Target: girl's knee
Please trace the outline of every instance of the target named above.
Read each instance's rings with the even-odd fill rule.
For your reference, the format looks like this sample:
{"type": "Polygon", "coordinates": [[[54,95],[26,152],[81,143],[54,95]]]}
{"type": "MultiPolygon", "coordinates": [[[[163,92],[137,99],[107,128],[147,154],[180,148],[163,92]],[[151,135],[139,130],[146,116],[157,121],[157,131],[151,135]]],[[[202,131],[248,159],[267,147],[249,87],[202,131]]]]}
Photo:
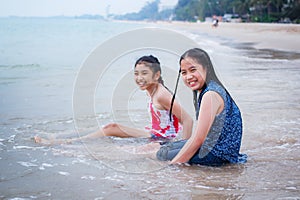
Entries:
{"type": "Polygon", "coordinates": [[[180,141],[172,142],[168,142],[162,145],[158,152],[157,152],[156,156],[159,160],[163,161],[172,160],[178,153],[184,145],[185,144],[187,140],[178,140],[180,141]]]}
{"type": "Polygon", "coordinates": [[[102,128],[105,129],[110,129],[118,127],[118,124],[116,123],[110,123],[106,125],[102,128]]]}
{"type": "Polygon", "coordinates": [[[106,136],[113,136],[117,129],[119,128],[117,123],[112,123],[105,125],[103,128],[103,134],[106,136]]]}
{"type": "Polygon", "coordinates": [[[161,146],[159,150],[157,151],[156,155],[157,159],[163,161],[167,161],[168,159],[168,147],[166,146],[161,146]]]}

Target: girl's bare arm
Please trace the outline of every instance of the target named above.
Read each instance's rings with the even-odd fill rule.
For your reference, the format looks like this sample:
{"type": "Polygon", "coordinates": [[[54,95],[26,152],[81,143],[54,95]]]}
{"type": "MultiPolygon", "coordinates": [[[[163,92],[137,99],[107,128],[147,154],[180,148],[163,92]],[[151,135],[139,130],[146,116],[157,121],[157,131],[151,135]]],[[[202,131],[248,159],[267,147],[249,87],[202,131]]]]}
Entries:
{"type": "Polygon", "coordinates": [[[202,102],[203,103],[201,103],[199,115],[196,129],[183,147],[180,151],[171,162],[171,164],[178,163],[184,163],[190,160],[190,159],[197,151],[203,143],[209,131],[214,120],[216,115],[220,113],[223,109],[224,105],[224,103],[220,95],[219,95],[215,92],[208,91],[203,97],[202,102]]]}

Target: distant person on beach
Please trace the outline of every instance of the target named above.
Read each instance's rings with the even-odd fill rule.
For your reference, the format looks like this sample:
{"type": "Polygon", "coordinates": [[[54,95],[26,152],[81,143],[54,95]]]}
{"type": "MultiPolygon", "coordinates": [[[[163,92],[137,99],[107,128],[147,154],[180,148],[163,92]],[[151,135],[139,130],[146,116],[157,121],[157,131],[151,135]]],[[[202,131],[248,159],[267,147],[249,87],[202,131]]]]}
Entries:
{"type": "Polygon", "coordinates": [[[151,117],[151,127],[147,127],[143,130],[129,127],[120,124],[112,123],[107,125],[95,132],[82,137],[67,139],[62,139],[50,140],[42,138],[38,136],[34,137],[35,142],[45,144],[56,144],[69,143],[85,139],[97,138],[104,136],[131,137],[145,137],[155,139],[170,139],[175,138],[180,130],[183,129],[182,137],[186,139],[189,138],[192,130],[193,122],[192,118],[187,113],[176,101],[173,105],[173,110],[170,121],[169,112],[171,105],[172,94],[164,85],[161,74],[161,69],[159,60],[151,55],[149,56],[143,56],[137,60],[134,66],[134,78],[136,83],[141,90],[146,90],[149,97],[149,110],[151,117]]]}
{"type": "Polygon", "coordinates": [[[214,16],[213,21],[212,27],[217,28],[219,23],[219,21],[217,17],[215,17],[214,16]]]}
{"type": "MultiPolygon", "coordinates": [[[[181,163],[197,164],[213,166],[219,166],[228,163],[241,163],[246,162],[247,156],[239,153],[241,144],[242,134],[242,120],[240,110],[229,93],[217,77],[214,70],[212,63],[208,54],[202,49],[195,48],[187,51],[180,57],[180,73],[186,86],[190,88],[194,94],[194,103],[196,114],[196,127],[189,139],[172,142],[167,142],[163,144],[157,153],[157,159],[165,161],[170,159],[170,164],[181,163]]],[[[177,93],[175,88],[174,96],[177,93]]]]}

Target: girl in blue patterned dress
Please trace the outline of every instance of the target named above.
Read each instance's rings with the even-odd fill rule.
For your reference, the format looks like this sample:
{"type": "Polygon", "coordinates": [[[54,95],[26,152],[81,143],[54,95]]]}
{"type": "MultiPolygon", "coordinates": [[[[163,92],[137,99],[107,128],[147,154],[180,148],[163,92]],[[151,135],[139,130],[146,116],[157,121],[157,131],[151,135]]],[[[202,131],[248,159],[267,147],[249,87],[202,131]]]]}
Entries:
{"type": "Polygon", "coordinates": [[[193,90],[194,94],[194,101],[196,113],[196,127],[189,139],[165,143],[157,153],[158,160],[171,160],[169,164],[181,163],[198,164],[214,166],[219,166],[228,163],[241,163],[246,162],[247,156],[239,153],[241,144],[242,134],[242,120],[240,110],[226,89],[217,77],[210,59],[207,53],[200,49],[197,48],[189,50],[182,55],[180,59],[180,72],[186,86],[193,90]]]}

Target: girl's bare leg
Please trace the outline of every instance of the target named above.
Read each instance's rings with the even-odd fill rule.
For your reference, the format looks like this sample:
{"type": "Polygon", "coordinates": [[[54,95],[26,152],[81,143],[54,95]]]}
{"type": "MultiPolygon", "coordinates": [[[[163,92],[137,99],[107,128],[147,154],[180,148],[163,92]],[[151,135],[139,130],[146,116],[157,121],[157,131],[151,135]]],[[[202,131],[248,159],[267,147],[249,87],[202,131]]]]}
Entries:
{"type": "Polygon", "coordinates": [[[42,143],[40,144],[48,145],[63,144],[70,143],[87,139],[91,139],[106,136],[128,137],[150,137],[149,133],[143,130],[136,129],[114,123],[105,126],[97,131],[84,136],[68,139],[47,139],[36,136],[34,137],[34,141],[37,143],[42,143]]]}
{"type": "Polygon", "coordinates": [[[118,124],[114,123],[112,123],[103,127],[102,131],[104,136],[109,136],[126,137],[150,137],[150,133],[140,129],[133,128],[118,124]]]}

